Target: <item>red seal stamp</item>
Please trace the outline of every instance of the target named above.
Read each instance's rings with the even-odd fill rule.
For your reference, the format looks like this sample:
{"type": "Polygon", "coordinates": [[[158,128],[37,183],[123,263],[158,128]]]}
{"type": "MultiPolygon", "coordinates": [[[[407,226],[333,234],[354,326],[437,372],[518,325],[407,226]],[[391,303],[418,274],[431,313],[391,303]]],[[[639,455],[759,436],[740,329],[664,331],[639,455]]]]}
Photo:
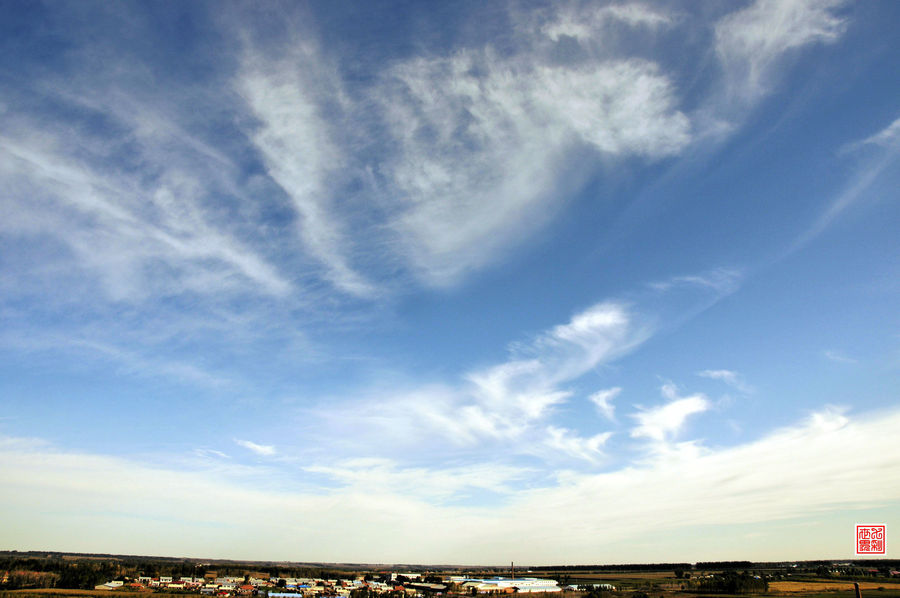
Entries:
{"type": "Polygon", "coordinates": [[[856,555],[881,555],[885,554],[886,538],[886,526],[883,524],[856,524],[856,555]]]}

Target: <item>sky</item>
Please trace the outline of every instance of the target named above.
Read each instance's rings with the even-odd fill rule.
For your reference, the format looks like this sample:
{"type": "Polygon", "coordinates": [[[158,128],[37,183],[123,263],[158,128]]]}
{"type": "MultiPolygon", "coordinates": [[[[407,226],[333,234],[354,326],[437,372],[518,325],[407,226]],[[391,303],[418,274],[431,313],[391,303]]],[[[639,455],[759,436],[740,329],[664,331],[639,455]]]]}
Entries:
{"type": "Polygon", "coordinates": [[[741,2],[31,2],[0,1],[0,502],[0,548],[318,562],[489,564],[566,564],[853,558],[855,523],[887,524],[887,557],[899,558],[900,508],[900,145],[900,3],[790,0],[741,2]]]}

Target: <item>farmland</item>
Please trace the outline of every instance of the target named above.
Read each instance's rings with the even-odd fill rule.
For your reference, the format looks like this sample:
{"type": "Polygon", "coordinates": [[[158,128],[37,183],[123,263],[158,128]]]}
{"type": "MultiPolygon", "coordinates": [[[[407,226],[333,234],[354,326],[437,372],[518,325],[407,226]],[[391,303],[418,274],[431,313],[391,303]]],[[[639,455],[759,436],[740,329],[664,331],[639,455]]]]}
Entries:
{"type": "MultiPolygon", "coordinates": [[[[105,555],[73,555],[62,553],[4,553],[0,565],[0,598],[157,598],[181,598],[204,595],[265,598],[271,593],[306,598],[370,598],[377,596],[392,598],[487,595],[483,590],[465,585],[465,578],[530,577],[550,579],[557,595],[573,598],[700,598],[756,595],[791,598],[855,598],[853,583],[858,582],[864,598],[900,598],[900,562],[885,560],[843,562],[755,563],[739,561],[704,563],[673,563],[650,565],[584,565],[525,567],[469,567],[220,561],[215,562],[176,558],[105,555]]],[[[524,586],[516,587],[507,582],[509,593],[525,593],[524,586]]]]}

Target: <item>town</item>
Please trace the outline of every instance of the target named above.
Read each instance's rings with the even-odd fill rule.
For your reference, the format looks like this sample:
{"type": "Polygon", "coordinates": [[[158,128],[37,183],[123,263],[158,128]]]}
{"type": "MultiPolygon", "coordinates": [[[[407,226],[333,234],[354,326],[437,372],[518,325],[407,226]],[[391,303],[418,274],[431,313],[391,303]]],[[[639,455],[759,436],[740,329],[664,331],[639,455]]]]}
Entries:
{"type": "Polygon", "coordinates": [[[576,598],[700,598],[712,595],[734,596],[743,594],[808,598],[852,598],[856,592],[855,598],[900,598],[900,561],[888,559],[881,560],[769,562],[729,561],[685,563],[569,565],[494,566],[321,563],[218,560],[201,560],[173,557],[0,551],[0,598],[100,598],[104,596],[126,598],[250,597],[257,598],[454,598],[513,594],[566,595],[576,598]]]}
{"type": "MultiPolygon", "coordinates": [[[[273,577],[263,572],[249,573],[243,576],[218,576],[215,571],[209,571],[202,577],[142,576],[132,579],[117,579],[95,586],[94,590],[153,590],[191,592],[212,596],[265,596],[269,598],[293,598],[323,596],[365,596],[385,594],[413,596],[440,595],[450,591],[467,595],[483,593],[558,593],[565,589],[576,590],[575,586],[562,588],[556,580],[531,577],[501,577],[479,578],[463,576],[446,576],[409,572],[391,572],[376,576],[370,573],[357,575],[355,579],[337,579],[273,577]]],[[[596,584],[608,590],[616,589],[610,584],[596,584]]]]}

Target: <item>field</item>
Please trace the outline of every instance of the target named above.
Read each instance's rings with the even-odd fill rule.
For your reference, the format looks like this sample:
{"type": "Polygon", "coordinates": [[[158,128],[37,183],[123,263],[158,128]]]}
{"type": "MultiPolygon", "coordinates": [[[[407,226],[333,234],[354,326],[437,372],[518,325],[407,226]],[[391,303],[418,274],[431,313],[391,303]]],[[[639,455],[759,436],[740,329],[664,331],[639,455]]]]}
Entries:
{"type": "MultiPolygon", "coordinates": [[[[769,593],[786,594],[831,592],[846,591],[853,591],[853,583],[829,580],[813,581],[777,581],[769,583],[770,589],[769,593]]],[[[884,582],[859,582],[861,591],[865,592],[872,591],[877,592],[877,596],[886,595],[887,591],[900,592],[900,583],[884,582]]]]}
{"type": "MultiPolygon", "coordinates": [[[[689,580],[677,579],[672,571],[650,572],[621,572],[612,571],[599,573],[583,572],[572,573],[567,583],[574,585],[585,584],[609,583],[615,586],[619,591],[608,596],[612,598],[617,595],[628,596],[630,592],[639,590],[649,594],[649,598],[690,598],[701,596],[705,598],[724,597],[724,594],[699,594],[693,591],[680,589],[689,580]]],[[[766,596],[794,598],[855,598],[853,581],[815,578],[811,577],[800,581],[771,581],[766,596]]],[[[882,580],[859,582],[863,598],[900,598],[900,582],[886,579],[882,580]]],[[[692,579],[704,572],[691,571],[692,579]]]]}

